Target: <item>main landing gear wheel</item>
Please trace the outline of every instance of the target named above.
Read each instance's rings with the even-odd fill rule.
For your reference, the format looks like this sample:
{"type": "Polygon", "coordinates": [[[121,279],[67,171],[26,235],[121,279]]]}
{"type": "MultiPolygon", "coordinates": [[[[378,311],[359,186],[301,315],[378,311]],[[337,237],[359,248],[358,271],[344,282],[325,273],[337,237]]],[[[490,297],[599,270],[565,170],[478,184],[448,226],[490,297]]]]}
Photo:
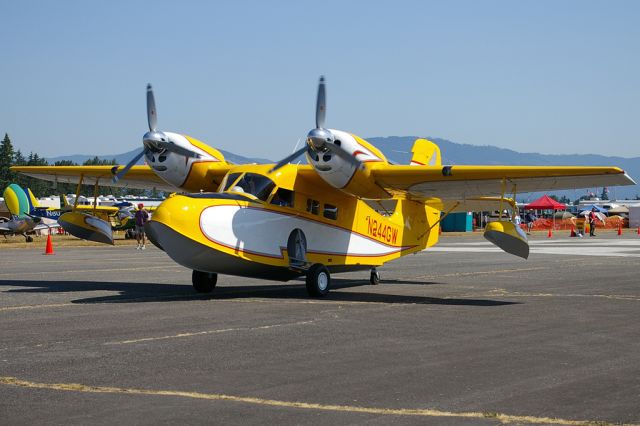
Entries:
{"type": "Polygon", "coordinates": [[[371,271],[370,280],[370,284],[373,285],[378,285],[380,282],[380,275],[378,271],[374,268],[372,268],[371,271]]]}
{"type": "Polygon", "coordinates": [[[200,293],[211,293],[214,289],[216,285],[217,281],[217,273],[212,273],[204,272],[193,270],[192,275],[192,280],[193,286],[196,291],[200,293]]]}
{"type": "Polygon", "coordinates": [[[314,264],[308,271],[306,277],[306,287],[310,296],[315,297],[321,297],[327,295],[330,289],[330,274],[328,269],[323,264],[314,264]]]}
{"type": "Polygon", "coordinates": [[[26,236],[26,242],[29,243],[33,242],[33,237],[31,236],[26,236]]]}

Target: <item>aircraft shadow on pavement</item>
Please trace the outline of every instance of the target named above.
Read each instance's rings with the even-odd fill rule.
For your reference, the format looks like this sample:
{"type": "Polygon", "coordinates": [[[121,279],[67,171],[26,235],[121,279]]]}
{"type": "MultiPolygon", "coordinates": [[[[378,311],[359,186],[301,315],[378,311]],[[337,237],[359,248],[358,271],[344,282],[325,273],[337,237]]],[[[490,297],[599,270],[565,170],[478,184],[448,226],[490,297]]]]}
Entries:
{"type": "MultiPolygon", "coordinates": [[[[75,299],[70,302],[81,304],[106,303],[132,303],[201,300],[226,300],[256,298],[318,300],[309,298],[304,284],[297,280],[290,283],[241,286],[218,286],[212,294],[197,294],[190,286],[181,284],[134,283],[128,282],[50,281],[0,280],[0,286],[21,287],[6,291],[12,293],[56,293],[60,292],[71,293],[102,291],[116,292],[119,294],[75,299]]],[[[333,278],[332,283],[332,292],[320,300],[340,302],[345,302],[452,305],[471,306],[501,306],[521,303],[501,300],[462,298],[442,298],[422,296],[389,294],[380,292],[357,292],[341,291],[349,288],[371,286],[367,281],[333,278]]],[[[375,288],[383,290],[386,286],[384,282],[375,288]]],[[[391,289],[394,284],[390,284],[388,288],[391,289]]]]}

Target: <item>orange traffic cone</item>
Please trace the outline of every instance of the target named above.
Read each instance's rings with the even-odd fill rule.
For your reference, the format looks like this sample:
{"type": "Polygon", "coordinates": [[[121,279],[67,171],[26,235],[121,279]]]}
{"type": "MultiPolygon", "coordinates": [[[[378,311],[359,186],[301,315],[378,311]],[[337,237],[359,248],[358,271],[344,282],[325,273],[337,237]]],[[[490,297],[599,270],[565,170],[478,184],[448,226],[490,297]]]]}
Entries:
{"type": "Polygon", "coordinates": [[[622,227],[620,223],[618,227],[617,235],[620,236],[622,235],[622,227]]]}
{"type": "Polygon", "coordinates": [[[442,230],[441,226],[439,226],[438,235],[442,235],[442,230]]]}
{"type": "Polygon", "coordinates": [[[552,230],[553,229],[549,228],[548,233],[548,238],[551,238],[552,236],[552,230]]]}
{"type": "Polygon", "coordinates": [[[575,237],[577,236],[575,231],[575,227],[573,226],[572,225],[571,230],[570,237],[575,237]]]}
{"type": "Polygon", "coordinates": [[[640,235],[640,225],[637,229],[637,234],[640,235]]]}
{"type": "Polygon", "coordinates": [[[48,255],[52,255],[54,254],[52,242],[51,234],[48,234],[46,245],[45,253],[43,254],[48,255]]]}

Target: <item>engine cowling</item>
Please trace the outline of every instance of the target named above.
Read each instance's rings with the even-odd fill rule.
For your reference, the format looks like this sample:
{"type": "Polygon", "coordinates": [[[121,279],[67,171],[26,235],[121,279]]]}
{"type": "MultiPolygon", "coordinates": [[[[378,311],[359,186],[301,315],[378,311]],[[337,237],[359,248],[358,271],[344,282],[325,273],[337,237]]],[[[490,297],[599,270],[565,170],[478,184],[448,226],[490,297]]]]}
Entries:
{"type": "Polygon", "coordinates": [[[376,184],[370,177],[370,170],[373,165],[387,164],[388,162],[385,156],[376,148],[363,139],[344,131],[329,129],[333,136],[333,144],[338,145],[341,149],[361,162],[361,168],[328,150],[323,151],[313,150],[308,150],[306,155],[309,162],[320,176],[324,180],[330,185],[352,195],[365,198],[386,198],[390,195],[376,184]]]}
{"type": "MultiPolygon", "coordinates": [[[[169,184],[187,190],[195,189],[189,187],[189,178],[193,168],[202,163],[218,163],[225,164],[224,156],[217,150],[194,138],[188,136],[170,132],[163,132],[169,140],[169,142],[199,154],[199,157],[189,157],[176,152],[172,152],[165,150],[148,150],[145,154],[145,159],[147,163],[159,177],[169,184]]],[[[194,188],[197,190],[202,188],[194,188]]]]}

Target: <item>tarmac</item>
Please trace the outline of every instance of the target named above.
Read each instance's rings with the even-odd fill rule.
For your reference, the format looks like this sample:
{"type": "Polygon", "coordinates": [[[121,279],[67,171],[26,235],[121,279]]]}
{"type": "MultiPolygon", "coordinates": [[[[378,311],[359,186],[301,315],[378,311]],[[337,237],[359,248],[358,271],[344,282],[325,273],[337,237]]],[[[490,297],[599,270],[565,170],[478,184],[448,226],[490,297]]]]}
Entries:
{"type": "Polygon", "coordinates": [[[309,299],[302,280],[280,283],[220,275],[214,295],[198,295],[191,288],[190,273],[154,247],[139,252],[131,246],[101,247],[58,247],[54,256],[42,256],[44,247],[0,250],[0,423],[7,424],[378,424],[477,425],[516,424],[597,424],[640,423],[640,236],[629,231],[621,237],[604,232],[596,238],[536,237],[531,241],[531,256],[527,261],[501,252],[479,236],[443,236],[438,246],[381,267],[382,284],[369,286],[367,272],[333,275],[331,293],[323,299],[309,299]]]}

